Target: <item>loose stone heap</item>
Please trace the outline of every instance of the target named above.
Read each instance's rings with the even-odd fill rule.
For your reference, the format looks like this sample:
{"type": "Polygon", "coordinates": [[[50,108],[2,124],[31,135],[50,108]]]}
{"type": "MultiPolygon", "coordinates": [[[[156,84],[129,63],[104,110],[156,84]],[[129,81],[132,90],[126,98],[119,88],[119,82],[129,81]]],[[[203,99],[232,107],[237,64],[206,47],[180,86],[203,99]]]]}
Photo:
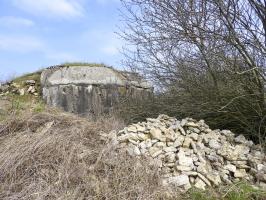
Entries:
{"type": "Polygon", "coordinates": [[[30,94],[36,96],[38,96],[38,92],[36,88],[36,81],[34,80],[26,80],[21,86],[20,84],[13,82],[9,82],[5,84],[1,85],[0,86],[0,96],[6,95],[9,94],[17,94],[23,96],[26,94],[30,94]]]}
{"type": "Polygon", "coordinates": [[[145,156],[150,159],[152,163],[159,167],[159,170],[163,177],[162,182],[165,185],[172,185],[186,191],[193,185],[198,188],[204,189],[208,186],[217,186],[224,183],[229,184],[242,180],[246,180],[252,184],[266,188],[266,159],[265,155],[261,150],[259,145],[254,145],[252,141],[247,141],[243,135],[236,136],[230,130],[211,130],[207,124],[202,120],[198,121],[188,118],[178,121],[177,119],[169,117],[165,115],[161,115],[156,119],[147,118],[147,122],[143,122],[131,125],[118,132],[114,138],[118,143],[118,148],[126,148],[129,154],[135,156],[145,156]]]}

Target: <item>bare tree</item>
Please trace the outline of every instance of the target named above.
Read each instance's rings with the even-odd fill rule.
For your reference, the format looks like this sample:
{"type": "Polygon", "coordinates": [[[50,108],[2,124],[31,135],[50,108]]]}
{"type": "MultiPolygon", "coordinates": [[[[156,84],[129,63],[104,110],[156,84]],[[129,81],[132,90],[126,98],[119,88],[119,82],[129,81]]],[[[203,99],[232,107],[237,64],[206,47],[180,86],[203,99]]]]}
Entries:
{"type": "Polygon", "coordinates": [[[266,65],[266,0],[122,0],[125,10],[122,15],[126,23],[121,35],[129,44],[125,50],[127,64],[135,70],[145,74],[156,83],[166,89],[173,88],[184,91],[205,104],[211,103],[217,106],[211,106],[211,112],[232,114],[232,118],[236,117],[231,113],[236,113],[241,124],[255,130],[249,118],[242,117],[245,113],[241,111],[243,105],[247,107],[252,107],[252,119],[255,112],[258,124],[265,123],[266,107],[265,89],[266,65]]]}

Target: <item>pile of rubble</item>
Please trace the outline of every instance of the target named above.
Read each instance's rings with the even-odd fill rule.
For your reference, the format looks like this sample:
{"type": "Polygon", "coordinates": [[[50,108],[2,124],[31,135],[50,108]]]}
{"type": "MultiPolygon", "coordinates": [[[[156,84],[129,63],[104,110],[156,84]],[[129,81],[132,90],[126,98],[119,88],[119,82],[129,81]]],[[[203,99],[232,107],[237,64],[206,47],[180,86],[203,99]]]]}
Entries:
{"type": "Polygon", "coordinates": [[[147,118],[147,122],[143,122],[131,125],[125,128],[112,136],[114,141],[116,141],[118,149],[126,149],[130,155],[137,156],[146,156],[154,164],[158,167],[162,177],[162,183],[165,185],[172,185],[184,191],[187,190],[193,186],[204,190],[207,186],[218,186],[221,184],[231,184],[235,182],[245,180],[256,186],[266,188],[266,157],[259,145],[255,145],[252,141],[247,141],[243,135],[236,136],[230,130],[212,130],[207,126],[203,120],[198,121],[188,118],[178,121],[177,119],[169,117],[165,115],[161,115],[156,119],[147,118]]]}
{"type": "Polygon", "coordinates": [[[30,94],[36,96],[38,96],[38,93],[36,87],[36,81],[34,80],[26,80],[24,84],[23,82],[23,85],[21,85],[15,82],[9,82],[5,84],[1,85],[0,86],[0,95],[13,94],[15,94],[23,96],[26,94],[30,94]]]}

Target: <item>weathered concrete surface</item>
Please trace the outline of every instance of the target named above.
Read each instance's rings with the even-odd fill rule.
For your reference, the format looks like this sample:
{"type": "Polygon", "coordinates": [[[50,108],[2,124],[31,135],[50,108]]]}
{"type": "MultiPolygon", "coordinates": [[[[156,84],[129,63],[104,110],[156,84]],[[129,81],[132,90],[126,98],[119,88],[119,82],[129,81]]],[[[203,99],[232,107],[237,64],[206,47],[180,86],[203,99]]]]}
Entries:
{"type": "Polygon", "coordinates": [[[124,72],[117,71],[111,68],[103,67],[97,67],[75,66],[73,67],[64,67],[46,70],[42,73],[41,78],[42,92],[43,98],[48,105],[62,108],[66,111],[83,115],[95,115],[112,111],[115,105],[119,104],[119,99],[124,97],[128,98],[137,99],[149,98],[152,94],[152,87],[147,82],[142,80],[139,77],[132,80],[132,74],[130,75],[124,72]]]}

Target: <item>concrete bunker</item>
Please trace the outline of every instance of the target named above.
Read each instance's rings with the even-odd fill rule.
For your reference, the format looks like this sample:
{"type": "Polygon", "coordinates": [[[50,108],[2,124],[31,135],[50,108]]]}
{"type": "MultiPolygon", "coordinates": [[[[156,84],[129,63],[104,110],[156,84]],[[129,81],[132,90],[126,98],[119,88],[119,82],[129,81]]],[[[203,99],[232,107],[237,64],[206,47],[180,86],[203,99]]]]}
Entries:
{"type": "Polygon", "coordinates": [[[119,71],[109,67],[99,66],[73,66],[69,67],[55,67],[44,70],[41,75],[42,95],[44,100],[48,105],[61,108],[66,111],[85,116],[102,114],[103,113],[110,113],[122,98],[129,98],[133,100],[144,99],[150,98],[153,93],[153,89],[151,85],[137,74],[121,71],[119,71]]]}

